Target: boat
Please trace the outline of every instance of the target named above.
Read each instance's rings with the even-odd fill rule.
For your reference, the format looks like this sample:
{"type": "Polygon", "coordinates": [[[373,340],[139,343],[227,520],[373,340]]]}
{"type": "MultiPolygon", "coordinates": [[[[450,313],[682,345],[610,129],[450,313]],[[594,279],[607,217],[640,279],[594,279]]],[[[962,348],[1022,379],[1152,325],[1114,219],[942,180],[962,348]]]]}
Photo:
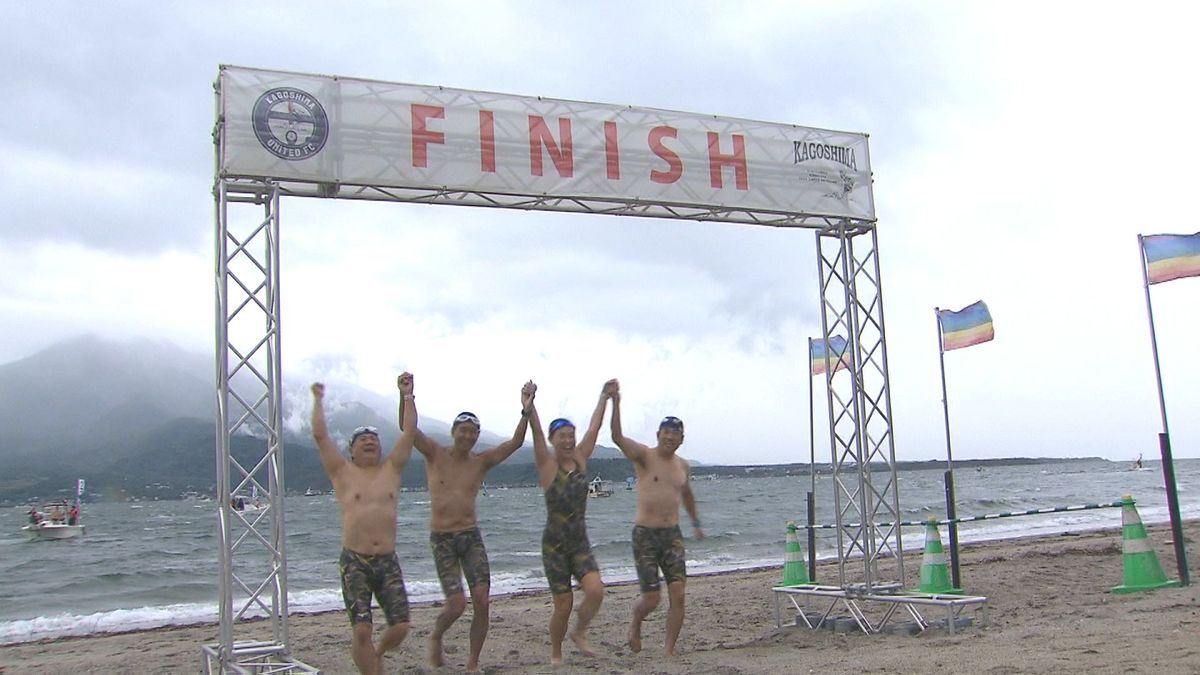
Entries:
{"type": "Polygon", "coordinates": [[[64,499],[42,504],[40,510],[37,504],[30,507],[28,513],[30,523],[20,528],[30,541],[59,540],[78,538],[84,535],[86,528],[82,521],[82,513],[80,507],[80,498],[84,490],[85,481],[80,478],[77,482],[77,495],[73,504],[64,499]]]}
{"type": "Polygon", "coordinates": [[[32,523],[21,528],[30,541],[55,540],[78,538],[84,535],[86,528],[82,523],[73,525],[61,522],[53,522],[49,520],[43,520],[35,524],[32,523]]]}
{"type": "Polygon", "coordinates": [[[613,495],[614,491],[612,485],[612,481],[604,480],[600,476],[596,476],[589,484],[588,497],[609,497],[613,495]]]}
{"type": "Polygon", "coordinates": [[[307,497],[318,496],[321,494],[319,492],[315,491],[310,487],[309,487],[303,495],[307,497]]]}
{"type": "Polygon", "coordinates": [[[230,506],[233,510],[247,512],[265,510],[269,505],[260,498],[257,490],[257,486],[252,485],[250,497],[240,494],[234,494],[231,498],[230,506]]]}

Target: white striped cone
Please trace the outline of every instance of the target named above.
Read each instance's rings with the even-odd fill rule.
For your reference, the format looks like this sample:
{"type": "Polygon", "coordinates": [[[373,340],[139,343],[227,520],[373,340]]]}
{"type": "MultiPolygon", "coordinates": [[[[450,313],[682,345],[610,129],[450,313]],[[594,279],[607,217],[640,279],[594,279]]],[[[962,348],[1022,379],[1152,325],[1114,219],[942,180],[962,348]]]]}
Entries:
{"type": "Polygon", "coordinates": [[[936,519],[930,518],[927,523],[926,540],[922,565],[920,571],[920,583],[915,592],[933,594],[961,594],[963,589],[953,588],[948,572],[948,561],[940,539],[936,519]]]}
{"type": "Polygon", "coordinates": [[[805,565],[802,551],[798,540],[796,523],[790,520],[787,525],[787,533],[785,543],[785,559],[781,586],[792,586],[803,585],[811,583],[805,565]]]}
{"type": "Polygon", "coordinates": [[[1132,496],[1125,495],[1122,501],[1124,583],[1111,589],[1115,593],[1123,593],[1177,586],[1181,585],[1179,581],[1167,579],[1149,540],[1132,496]]]}

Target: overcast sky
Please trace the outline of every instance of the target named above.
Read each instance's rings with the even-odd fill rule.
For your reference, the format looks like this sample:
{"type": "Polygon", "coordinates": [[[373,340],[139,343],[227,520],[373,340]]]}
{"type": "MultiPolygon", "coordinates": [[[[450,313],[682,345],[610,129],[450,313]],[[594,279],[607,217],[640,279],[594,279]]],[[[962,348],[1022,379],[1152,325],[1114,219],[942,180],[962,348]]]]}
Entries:
{"type": "MultiPolygon", "coordinates": [[[[957,309],[983,298],[994,314],[996,341],[945,355],[955,457],[1100,456],[1122,461],[1157,456],[1158,410],[1136,234],[1200,231],[1194,197],[1200,177],[1196,82],[1198,11],[1183,2],[1106,5],[1099,3],[758,3],[528,2],[296,3],[5,3],[0,6],[0,84],[7,106],[0,134],[0,363],[16,360],[78,333],[160,337],[200,353],[213,350],[213,80],[225,64],[678,110],[870,133],[898,460],[945,458],[934,307],[957,309]]],[[[313,379],[352,381],[390,397],[399,368],[415,372],[421,413],[444,420],[471,408],[491,431],[507,433],[517,421],[519,386],[534,378],[543,415],[587,419],[603,380],[620,377],[627,434],[649,442],[662,415],[677,414],[688,424],[683,456],[709,463],[808,461],[807,337],[820,335],[819,295],[811,230],[447,207],[293,199],[282,204],[284,386],[298,393],[313,379]]],[[[1152,288],[1175,455],[1200,458],[1200,279],[1183,279],[1152,288]]],[[[827,432],[818,432],[818,460],[829,461],[827,432]]],[[[818,429],[824,428],[824,396],[818,395],[818,429]]]]}

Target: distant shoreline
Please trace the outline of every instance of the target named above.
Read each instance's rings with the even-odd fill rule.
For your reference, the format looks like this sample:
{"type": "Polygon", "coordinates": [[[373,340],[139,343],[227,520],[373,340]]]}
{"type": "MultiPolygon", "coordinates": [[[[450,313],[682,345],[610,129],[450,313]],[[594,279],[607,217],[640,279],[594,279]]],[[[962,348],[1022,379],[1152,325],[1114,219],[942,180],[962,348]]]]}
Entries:
{"type": "MultiPolygon", "coordinates": [[[[692,464],[693,478],[721,478],[806,477],[810,475],[810,464],[799,463],[743,465],[692,464]]],[[[1097,457],[1071,458],[1040,458],[1019,457],[954,460],[955,469],[1031,465],[1045,465],[1105,462],[1120,466],[1134,461],[1115,461],[1097,457]]],[[[125,492],[122,498],[100,498],[94,491],[84,495],[84,503],[179,500],[194,498],[197,491],[193,485],[175,491],[166,486],[155,494],[125,492]]],[[[493,470],[494,477],[485,484],[489,488],[534,488],[538,486],[532,464],[518,464],[509,468],[509,473],[493,470]]],[[[626,459],[594,458],[589,463],[589,476],[600,476],[619,484],[634,476],[632,467],[626,459]]],[[[26,505],[34,501],[43,501],[60,498],[61,494],[50,494],[38,496],[0,492],[0,508],[26,505]]],[[[946,460],[905,460],[896,462],[896,470],[903,471],[940,470],[945,468],[946,460]]],[[[423,492],[428,490],[424,483],[414,484],[407,480],[403,490],[410,492],[423,492]]],[[[303,488],[289,488],[286,496],[305,496],[306,491],[314,487],[307,485],[303,488]]],[[[817,475],[828,475],[832,468],[829,462],[815,464],[817,475]]],[[[327,495],[330,489],[323,487],[312,496],[327,495]]],[[[1150,469],[1159,463],[1157,459],[1144,460],[1150,469]]],[[[873,462],[872,469],[883,470],[885,465],[873,462]]],[[[1192,458],[1180,458],[1175,461],[1190,461],[1192,458]]]]}

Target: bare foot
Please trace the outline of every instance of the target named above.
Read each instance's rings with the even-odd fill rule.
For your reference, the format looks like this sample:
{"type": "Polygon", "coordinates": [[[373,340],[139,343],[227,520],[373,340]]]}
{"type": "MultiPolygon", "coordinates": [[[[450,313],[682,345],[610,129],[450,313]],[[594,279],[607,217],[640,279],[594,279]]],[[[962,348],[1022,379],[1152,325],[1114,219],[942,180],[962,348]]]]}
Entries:
{"type": "Polygon", "coordinates": [[[440,667],[444,665],[443,651],[441,638],[430,635],[428,642],[428,656],[431,667],[440,667]]]}
{"type": "MultiPolygon", "coordinates": [[[[570,632],[569,636],[579,651],[584,655],[588,657],[594,657],[596,655],[585,635],[581,634],[576,629],[570,632]]],[[[639,645],[638,649],[640,649],[640,639],[639,641],[639,645]]]]}
{"type": "Polygon", "coordinates": [[[557,667],[563,665],[563,660],[561,655],[556,656],[552,655],[550,662],[552,666],[557,667]]]}
{"type": "Polygon", "coordinates": [[[636,631],[631,628],[629,632],[627,641],[630,648],[634,653],[640,653],[642,646],[640,631],[636,631]]]}
{"type": "Polygon", "coordinates": [[[482,672],[478,664],[479,663],[473,664],[468,663],[467,670],[466,672],[471,673],[477,673],[482,672]]]}

